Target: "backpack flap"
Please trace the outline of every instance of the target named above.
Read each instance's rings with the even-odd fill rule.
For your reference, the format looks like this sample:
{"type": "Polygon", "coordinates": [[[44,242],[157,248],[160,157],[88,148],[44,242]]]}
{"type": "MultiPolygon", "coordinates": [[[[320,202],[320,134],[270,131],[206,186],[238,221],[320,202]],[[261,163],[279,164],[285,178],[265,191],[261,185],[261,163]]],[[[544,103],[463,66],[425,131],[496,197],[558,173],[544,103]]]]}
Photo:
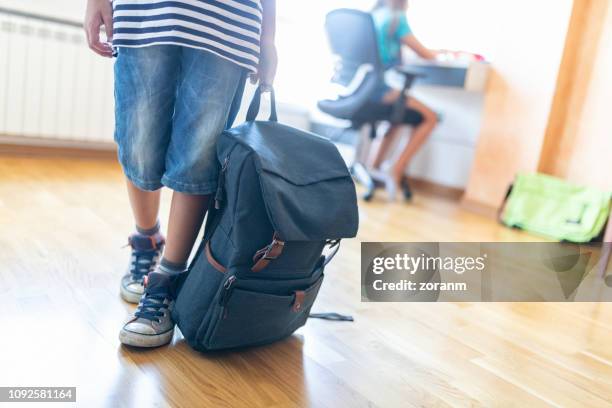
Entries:
{"type": "Polygon", "coordinates": [[[275,230],[284,241],[312,241],[352,237],[356,236],[358,225],[357,199],[354,184],[346,165],[336,147],[328,140],[314,134],[277,123],[274,102],[272,106],[272,113],[269,121],[255,121],[259,105],[261,91],[258,87],[244,124],[226,131],[224,135],[246,146],[252,151],[260,182],[262,194],[269,218],[275,230]]]}

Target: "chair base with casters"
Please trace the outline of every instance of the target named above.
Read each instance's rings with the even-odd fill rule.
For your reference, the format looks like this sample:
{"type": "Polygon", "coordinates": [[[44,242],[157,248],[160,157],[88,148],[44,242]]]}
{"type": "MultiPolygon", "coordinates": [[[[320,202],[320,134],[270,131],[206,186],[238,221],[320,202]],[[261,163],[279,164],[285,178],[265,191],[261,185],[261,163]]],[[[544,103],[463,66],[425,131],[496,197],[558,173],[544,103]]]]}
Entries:
{"type": "Polygon", "coordinates": [[[387,172],[383,170],[370,168],[368,163],[372,142],[377,129],[377,123],[371,123],[361,126],[359,140],[356,147],[355,157],[353,162],[350,167],[351,173],[355,181],[364,187],[365,191],[360,198],[366,201],[370,201],[374,197],[376,190],[382,187],[385,190],[390,201],[394,201],[396,194],[396,186],[394,181],[387,172]]]}

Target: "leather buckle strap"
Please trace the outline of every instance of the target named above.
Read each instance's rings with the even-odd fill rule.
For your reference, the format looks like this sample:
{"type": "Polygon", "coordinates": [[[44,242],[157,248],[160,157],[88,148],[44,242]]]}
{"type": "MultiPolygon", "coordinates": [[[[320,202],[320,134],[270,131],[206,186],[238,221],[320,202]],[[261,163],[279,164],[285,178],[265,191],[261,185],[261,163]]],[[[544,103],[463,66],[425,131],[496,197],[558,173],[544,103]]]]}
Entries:
{"type": "Polygon", "coordinates": [[[281,240],[276,232],[275,232],[273,236],[272,242],[265,247],[261,249],[256,252],[253,258],[254,266],[250,269],[254,272],[258,272],[262,270],[267,267],[271,260],[278,258],[281,254],[284,248],[285,242],[281,240]]]}
{"type": "MultiPolygon", "coordinates": [[[[265,247],[257,251],[253,258],[254,266],[250,269],[254,272],[258,272],[267,267],[271,260],[273,260],[280,256],[284,247],[285,242],[279,239],[278,234],[274,233],[272,242],[265,247]]],[[[205,254],[208,261],[214,268],[220,272],[225,273],[227,269],[219,262],[213,256],[210,246],[210,241],[207,241],[205,247],[205,254]]]]}

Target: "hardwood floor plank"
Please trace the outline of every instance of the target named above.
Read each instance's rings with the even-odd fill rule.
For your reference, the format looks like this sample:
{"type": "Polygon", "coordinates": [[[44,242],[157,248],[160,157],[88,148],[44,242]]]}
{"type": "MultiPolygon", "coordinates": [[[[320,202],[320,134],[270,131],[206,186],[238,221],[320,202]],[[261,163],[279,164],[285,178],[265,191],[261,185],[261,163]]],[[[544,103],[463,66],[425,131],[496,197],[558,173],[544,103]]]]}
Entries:
{"type": "MultiPolygon", "coordinates": [[[[203,354],[191,350],[178,332],[170,346],[146,351],[121,346],[117,338],[119,327],[135,306],[124,303],[118,295],[119,280],[126,267],[130,249],[122,247],[133,228],[120,167],[111,161],[0,157],[0,328],[0,385],[48,385],[77,386],[78,406],[109,407],[157,406],[164,407],[463,407],[612,406],[612,349],[608,346],[612,333],[612,306],[607,303],[361,303],[360,272],[360,242],[365,241],[541,241],[538,237],[505,228],[488,219],[467,212],[456,203],[417,193],[413,204],[388,204],[382,196],[369,203],[360,203],[360,237],[344,242],[337,258],[330,264],[314,310],[353,314],[355,323],[312,320],[292,337],[273,345],[236,351],[203,354]]],[[[168,214],[170,194],[163,193],[162,222],[168,214]]]]}

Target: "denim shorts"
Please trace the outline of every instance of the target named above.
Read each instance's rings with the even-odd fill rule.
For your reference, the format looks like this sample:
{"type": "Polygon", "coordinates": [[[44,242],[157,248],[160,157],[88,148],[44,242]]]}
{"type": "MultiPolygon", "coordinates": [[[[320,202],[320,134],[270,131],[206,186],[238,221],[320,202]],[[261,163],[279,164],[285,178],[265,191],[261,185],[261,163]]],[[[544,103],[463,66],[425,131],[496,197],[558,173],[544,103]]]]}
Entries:
{"type": "Polygon", "coordinates": [[[221,132],[233,122],[239,107],[246,77],[245,69],[210,52],[176,45],[154,45],[140,48],[119,47],[114,68],[115,82],[115,140],[118,146],[118,157],[127,178],[142,190],[156,190],[164,186],[183,193],[205,195],[216,191],[219,167],[216,155],[216,143],[221,132]]]}

